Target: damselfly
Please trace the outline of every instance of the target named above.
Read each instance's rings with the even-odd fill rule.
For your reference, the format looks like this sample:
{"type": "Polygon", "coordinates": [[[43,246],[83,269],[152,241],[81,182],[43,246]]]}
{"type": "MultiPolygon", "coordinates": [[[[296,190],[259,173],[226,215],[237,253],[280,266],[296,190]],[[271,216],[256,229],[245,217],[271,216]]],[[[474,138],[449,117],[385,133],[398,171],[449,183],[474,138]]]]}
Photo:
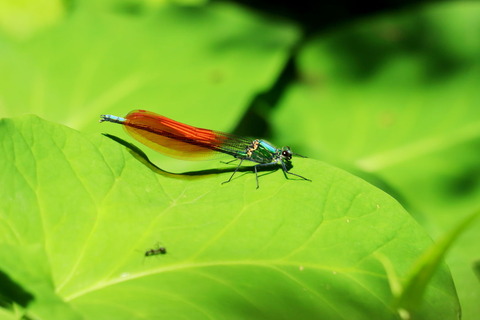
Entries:
{"type": "Polygon", "coordinates": [[[111,115],[101,115],[100,123],[105,121],[122,124],[128,133],[143,144],[159,152],[178,159],[193,160],[218,152],[230,155],[240,162],[228,180],[222,183],[230,182],[242,164],[244,160],[255,162],[254,171],[256,175],[257,188],[259,187],[258,176],[258,168],[279,165],[288,179],[287,174],[295,176],[308,181],[312,180],[288,171],[292,167],[291,160],[293,156],[305,157],[292,152],[288,146],[277,148],[265,140],[246,138],[223,132],[190,126],[146,110],[133,110],[125,118],[111,115]]]}

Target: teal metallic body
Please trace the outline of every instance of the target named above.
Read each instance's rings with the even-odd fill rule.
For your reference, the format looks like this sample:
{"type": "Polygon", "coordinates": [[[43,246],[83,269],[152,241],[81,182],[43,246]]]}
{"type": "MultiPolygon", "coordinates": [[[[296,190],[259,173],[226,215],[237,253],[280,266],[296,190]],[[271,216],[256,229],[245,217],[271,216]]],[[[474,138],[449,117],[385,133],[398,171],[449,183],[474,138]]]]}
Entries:
{"type": "Polygon", "coordinates": [[[240,167],[243,161],[247,160],[259,163],[253,167],[256,175],[257,189],[259,188],[258,175],[258,167],[271,166],[280,164],[284,173],[286,178],[288,179],[287,173],[288,174],[296,176],[304,180],[311,181],[311,180],[297,174],[289,172],[288,167],[291,167],[291,159],[293,155],[304,157],[293,153],[287,145],[280,150],[267,141],[259,139],[255,139],[245,148],[244,152],[238,152],[232,155],[241,161],[229,179],[223,183],[230,182],[233,177],[240,167]]]}

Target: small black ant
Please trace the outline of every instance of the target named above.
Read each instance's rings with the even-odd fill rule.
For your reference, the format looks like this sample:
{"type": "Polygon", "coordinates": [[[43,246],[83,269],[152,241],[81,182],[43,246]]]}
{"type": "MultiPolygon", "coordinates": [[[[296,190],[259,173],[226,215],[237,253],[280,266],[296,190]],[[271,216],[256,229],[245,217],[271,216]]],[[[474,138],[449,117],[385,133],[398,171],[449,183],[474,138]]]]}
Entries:
{"type": "Polygon", "coordinates": [[[167,251],[165,247],[158,247],[156,248],[150,249],[145,252],[145,257],[156,255],[165,254],[167,253],[167,251]]]}

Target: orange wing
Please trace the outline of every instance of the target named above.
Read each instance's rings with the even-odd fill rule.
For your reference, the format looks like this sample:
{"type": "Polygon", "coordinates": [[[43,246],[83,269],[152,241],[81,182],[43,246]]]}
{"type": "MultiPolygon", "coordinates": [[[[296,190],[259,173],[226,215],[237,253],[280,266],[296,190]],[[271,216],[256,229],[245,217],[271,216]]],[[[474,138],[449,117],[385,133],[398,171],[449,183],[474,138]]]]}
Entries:
{"type": "Polygon", "coordinates": [[[168,118],[146,110],[134,110],[127,115],[124,127],[130,135],[145,145],[159,152],[175,158],[187,160],[197,160],[201,157],[207,157],[214,154],[215,150],[222,152],[222,145],[228,140],[230,135],[222,132],[199,128],[178,122],[168,118]]]}

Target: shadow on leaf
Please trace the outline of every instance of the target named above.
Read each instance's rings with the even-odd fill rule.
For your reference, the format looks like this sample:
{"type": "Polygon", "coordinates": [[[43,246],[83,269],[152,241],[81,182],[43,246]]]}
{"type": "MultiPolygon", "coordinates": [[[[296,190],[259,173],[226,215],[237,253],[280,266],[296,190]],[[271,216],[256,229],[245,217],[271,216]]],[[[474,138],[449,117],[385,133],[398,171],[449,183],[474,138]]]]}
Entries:
{"type": "MultiPolygon", "coordinates": [[[[179,173],[170,172],[159,167],[150,161],[147,155],[138,147],[116,136],[104,133],[103,135],[126,147],[133,156],[143,164],[156,173],[159,174],[171,177],[184,179],[190,177],[212,175],[210,174],[233,173],[237,167],[237,165],[233,165],[229,168],[200,170],[196,171],[190,171],[179,173]]],[[[257,171],[266,173],[259,175],[259,177],[275,172],[280,168],[277,164],[273,164],[269,166],[258,167],[257,171]]],[[[238,168],[237,172],[254,172],[253,166],[242,166],[238,168]]],[[[293,166],[290,164],[286,164],[289,171],[293,166]]]]}

